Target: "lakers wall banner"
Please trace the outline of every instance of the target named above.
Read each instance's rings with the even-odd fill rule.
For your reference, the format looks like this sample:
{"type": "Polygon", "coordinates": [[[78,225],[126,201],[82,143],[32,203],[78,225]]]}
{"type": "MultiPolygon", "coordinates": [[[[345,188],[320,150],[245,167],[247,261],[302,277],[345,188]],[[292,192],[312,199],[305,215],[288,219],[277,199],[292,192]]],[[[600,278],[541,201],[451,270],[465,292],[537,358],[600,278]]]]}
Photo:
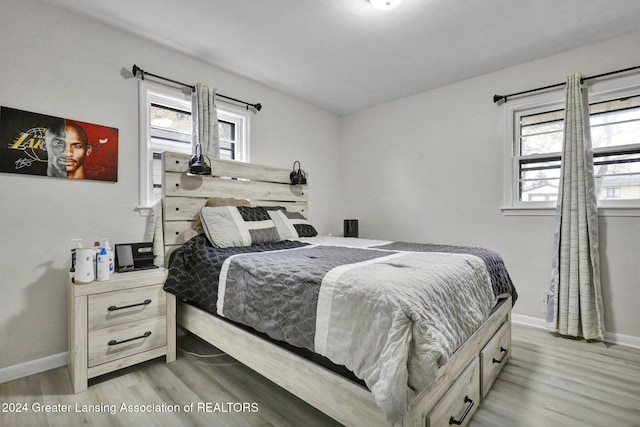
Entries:
{"type": "Polygon", "coordinates": [[[109,127],[9,108],[2,106],[0,110],[0,172],[64,178],[95,180],[117,182],[118,152],[118,129],[109,127]]]}

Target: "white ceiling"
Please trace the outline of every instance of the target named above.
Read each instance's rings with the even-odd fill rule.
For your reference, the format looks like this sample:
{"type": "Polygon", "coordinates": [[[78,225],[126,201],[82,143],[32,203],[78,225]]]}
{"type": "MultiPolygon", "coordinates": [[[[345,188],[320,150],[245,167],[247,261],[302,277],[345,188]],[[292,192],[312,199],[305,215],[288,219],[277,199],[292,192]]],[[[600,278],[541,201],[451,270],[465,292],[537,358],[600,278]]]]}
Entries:
{"type": "MultiPolygon", "coordinates": [[[[405,0],[395,9],[384,11],[376,10],[366,0],[46,0],[49,3],[93,18],[123,30],[159,43],[222,69],[258,82],[338,114],[347,114],[375,105],[633,31],[640,31],[640,0],[405,0]]],[[[163,70],[147,70],[162,75],[163,70]]]]}

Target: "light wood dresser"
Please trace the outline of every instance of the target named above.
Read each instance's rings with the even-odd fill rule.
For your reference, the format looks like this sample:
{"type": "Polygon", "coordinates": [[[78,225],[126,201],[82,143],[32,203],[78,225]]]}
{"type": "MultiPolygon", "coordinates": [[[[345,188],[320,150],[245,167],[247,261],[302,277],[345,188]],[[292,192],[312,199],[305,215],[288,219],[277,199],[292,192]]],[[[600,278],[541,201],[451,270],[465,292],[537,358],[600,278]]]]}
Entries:
{"type": "Polygon", "coordinates": [[[175,296],[162,290],[167,273],[167,269],[151,269],[124,273],[114,273],[108,281],[101,282],[95,281],[89,284],[74,284],[69,281],[69,368],[74,392],[78,393],[86,390],[88,386],[88,379],[151,359],[165,355],[167,363],[174,361],[176,357],[175,338],[175,296]]]}

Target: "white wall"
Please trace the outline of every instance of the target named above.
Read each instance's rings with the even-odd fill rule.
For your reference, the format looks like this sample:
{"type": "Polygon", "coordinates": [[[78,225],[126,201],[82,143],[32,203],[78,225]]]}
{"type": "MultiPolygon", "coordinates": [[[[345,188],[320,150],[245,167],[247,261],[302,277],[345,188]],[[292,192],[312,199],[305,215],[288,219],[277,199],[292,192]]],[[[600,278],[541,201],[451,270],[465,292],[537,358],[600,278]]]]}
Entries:
{"type": "MultiPolygon", "coordinates": [[[[514,310],[516,314],[542,319],[542,301],[549,284],[554,225],[553,216],[522,217],[506,216],[502,213],[505,140],[504,106],[499,108],[491,101],[494,94],[505,94],[561,82],[574,71],[592,75],[640,64],[640,32],[489,74],[435,90],[374,107],[342,119],[343,146],[341,167],[343,187],[343,216],[359,218],[362,237],[486,246],[502,254],[520,295],[514,310]]],[[[636,307],[640,297],[640,218],[604,217],[600,221],[601,266],[607,331],[640,339],[640,313],[636,307]]]]}
{"type": "Polygon", "coordinates": [[[335,115],[249,81],[211,67],[153,44],[59,9],[37,0],[3,0],[0,7],[0,104],[9,107],[115,127],[119,129],[119,174],[117,183],[66,180],[4,173],[0,175],[0,334],[0,369],[64,352],[67,348],[67,317],[66,286],[70,239],[79,237],[91,242],[98,236],[109,236],[111,243],[142,241],[146,221],[135,210],[138,199],[138,80],[127,77],[134,62],[148,71],[190,83],[203,82],[215,86],[220,93],[263,104],[263,111],[251,117],[251,158],[253,162],[289,168],[297,158],[311,175],[311,219],[323,233],[340,229],[340,219],[330,210],[335,201],[331,189],[338,186],[333,172],[339,137],[339,118],[335,115]]]}

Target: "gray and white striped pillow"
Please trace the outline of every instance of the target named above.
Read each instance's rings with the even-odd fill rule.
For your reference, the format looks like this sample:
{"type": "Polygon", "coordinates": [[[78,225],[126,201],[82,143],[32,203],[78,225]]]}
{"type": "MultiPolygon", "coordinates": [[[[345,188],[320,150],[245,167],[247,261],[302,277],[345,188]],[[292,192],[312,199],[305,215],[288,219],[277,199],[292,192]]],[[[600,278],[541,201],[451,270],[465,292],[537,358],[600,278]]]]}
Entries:
{"type": "Polygon", "coordinates": [[[282,240],[274,223],[266,209],[262,207],[228,206],[219,206],[217,207],[203,207],[200,212],[201,219],[204,231],[212,245],[221,248],[248,246],[255,244],[272,243],[282,240]]]}
{"type": "Polygon", "coordinates": [[[291,212],[284,210],[269,210],[268,213],[275,224],[282,240],[294,240],[303,237],[313,237],[318,235],[316,230],[303,215],[297,212],[291,212]]]}

